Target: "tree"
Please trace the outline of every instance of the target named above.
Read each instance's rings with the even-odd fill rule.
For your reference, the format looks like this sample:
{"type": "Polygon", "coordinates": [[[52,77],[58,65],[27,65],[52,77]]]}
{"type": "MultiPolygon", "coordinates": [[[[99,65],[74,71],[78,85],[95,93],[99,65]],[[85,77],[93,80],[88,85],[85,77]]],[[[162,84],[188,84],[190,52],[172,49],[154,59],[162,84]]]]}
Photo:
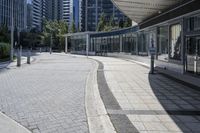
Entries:
{"type": "Polygon", "coordinates": [[[6,43],[10,42],[10,35],[7,25],[4,25],[0,26],[0,42],[6,42],[6,43]]]}
{"type": "Polygon", "coordinates": [[[43,41],[43,35],[35,28],[34,28],[29,31],[31,32],[27,32],[26,35],[26,37],[21,41],[24,41],[28,43],[28,45],[27,47],[31,48],[30,47],[34,49],[36,47],[39,45],[40,45],[40,48],[43,42],[42,39],[43,41]]]}
{"type": "Polygon", "coordinates": [[[74,20],[73,20],[71,24],[71,28],[70,31],[71,33],[75,33],[76,32],[76,28],[74,20]]]}
{"type": "Polygon", "coordinates": [[[43,34],[44,38],[44,42],[46,45],[50,44],[51,37],[52,35],[53,41],[54,46],[52,47],[58,48],[60,52],[63,48],[64,50],[64,40],[65,42],[63,35],[67,33],[68,33],[68,24],[64,21],[46,21],[45,19],[44,23],[44,27],[43,25],[44,29],[43,34]]]}
{"type": "Polygon", "coordinates": [[[131,27],[132,25],[132,20],[128,18],[127,18],[125,22],[124,21],[124,26],[122,27],[131,27]]]}
{"type": "Polygon", "coordinates": [[[104,13],[102,13],[100,19],[100,20],[97,27],[97,31],[103,31],[106,25],[105,17],[104,13]]]}
{"type": "Polygon", "coordinates": [[[114,18],[114,14],[110,19],[109,24],[111,27],[115,27],[116,26],[115,23],[114,18]]]}
{"type": "Polygon", "coordinates": [[[68,26],[66,22],[64,21],[59,21],[58,25],[59,23],[59,28],[58,26],[59,30],[58,34],[59,40],[59,50],[61,51],[63,48],[64,50],[65,38],[62,36],[68,32],[68,26]]]}
{"type": "Polygon", "coordinates": [[[123,28],[124,27],[124,23],[122,19],[120,19],[119,24],[119,28],[123,28]]]}

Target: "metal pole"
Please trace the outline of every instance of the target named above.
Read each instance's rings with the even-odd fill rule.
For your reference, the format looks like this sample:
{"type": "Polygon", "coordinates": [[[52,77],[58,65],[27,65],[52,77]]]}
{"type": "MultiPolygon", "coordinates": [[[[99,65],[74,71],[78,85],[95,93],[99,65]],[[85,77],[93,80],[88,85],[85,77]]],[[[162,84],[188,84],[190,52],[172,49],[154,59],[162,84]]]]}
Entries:
{"type": "Polygon", "coordinates": [[[30,61],[31,51],[32,50],[28,49],[27,58],[27,64],[30,64],[30,61]]]}
{"type": "Polygon", "coordinates": [[[89,49],[89,34],[87,34],[86,37],[86,53],[88,59],[89,49]]]}
{"type": "Polygon", "coordinates": [[[52,54],[52,35],[51,33],[51,37],[50,48],[50,54],[52,54]]]}
{"type": "Polygon", "coordinates": [[[13,55],[14,49],[13,51],[14,37],[14,17],[13,13],[14,15],[13,11],[14,5],[14,0],[12,0],[12,1],[11,5],[12,3],[11,8],[11,41],[10,54],[10,61],[13,61],[13,55]]]}
{"type": "Polygon", "coordinates": [[[154,56],[155,55],[151,54],[151,64],[150,73],[153,74],[154,74],[154,56]]]}
{"type": "Polygon", "coordinates": [[[68,51],[68,39],[66,35],[65,40],[65,52],[67,55],[68,51]]]}

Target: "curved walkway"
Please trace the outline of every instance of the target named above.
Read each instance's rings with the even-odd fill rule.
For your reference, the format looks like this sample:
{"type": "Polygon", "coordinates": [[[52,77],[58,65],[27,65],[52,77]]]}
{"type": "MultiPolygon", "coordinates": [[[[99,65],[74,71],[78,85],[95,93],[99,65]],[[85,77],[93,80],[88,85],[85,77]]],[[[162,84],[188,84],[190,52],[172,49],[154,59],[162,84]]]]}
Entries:
{"type": "Polygon", "coordinates": [[[176,82],[158,73],[154,75],[149,74],[149,69],[138,64],[120,59],[108,57],[91,57],[91,58],[99,61],[102,66],[98,69],[98,78],[99,90],[107,111],[115,128],[117,132],[122,133],[133,133],[137,132],[144,133],[182,133],[180,132],[189,133],[200,133],[200,92],[176,82]]]}
{"type": "Polygon", "coordinates": [[[63,54],[55,54],[51,55],[47,54],[41,54],[36,58],[40,58],[37,61],[29,66],[23,66],[20,68],[12,68],[8,70],[2,70],[0,73],[0,112],[2,112],[22,125],[34,133],[67,133],[74,132],[87,133],[88,129],[87,118],[85,108],[85,89],[87,77],[89,73],[93,67],[92,61],[85,58],[62,55],[63,54]]]}

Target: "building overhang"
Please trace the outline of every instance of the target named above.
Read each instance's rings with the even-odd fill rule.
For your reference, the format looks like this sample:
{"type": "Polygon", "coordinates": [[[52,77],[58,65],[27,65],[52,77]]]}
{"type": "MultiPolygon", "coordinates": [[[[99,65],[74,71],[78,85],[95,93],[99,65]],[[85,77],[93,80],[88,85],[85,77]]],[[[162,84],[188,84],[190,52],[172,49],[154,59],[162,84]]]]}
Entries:
{"type": "Polygon", "coordinates": [[[188,3],[196,0],[112,0],[115,5],[125,14],[131,19],[137,23],[139,24],[144,22],[149,19],[159,15],[166,11],[177,7],[178,6],[185,4],[183,3],[188,3]]]}

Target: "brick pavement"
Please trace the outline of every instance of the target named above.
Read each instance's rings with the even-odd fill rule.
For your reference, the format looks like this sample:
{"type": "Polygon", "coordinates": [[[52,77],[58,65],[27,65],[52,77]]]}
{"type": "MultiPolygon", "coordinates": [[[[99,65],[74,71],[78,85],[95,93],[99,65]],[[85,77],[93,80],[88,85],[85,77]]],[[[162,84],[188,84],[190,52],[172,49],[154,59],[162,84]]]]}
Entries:
{"type": "Polygon", "coordinates": [[[146,133],[182,133],[180,132],[189,133],[200,133],[200,92],[167,78],[160,74],[150,75],[149,73],[149,69],[135,63],[114,58],[106,57],[91,57],[103,63],[104,68],[99,69],[98,75],[100,75],[99,77],[104,78],[101,74],[103,73],[105,77],[107,84],[107,89],[105,83],[99,84],[99,88],[100,92],[108,113],[115,127],[118,132],[131,133],[137,132],[146,133]],[[105,93],[102,88],[110,90],[105,93]],[[130,121],[133,124],[130,127],[130,121]],[[125,126],[127,122],[129,127],[125,126]],[[138,130],[134,130],[133,126],[138,130]],[[125,118],[128,117],[129,121],[125,118]],[[129,128],[133,130],[129,130],[129,128]]]}
{"type": "Polygon", "coordinates": [[[55,55],[43,54],[38,56],[39,60],[35,63],[29,66],[23,66],[20,68],[12,68],[9,70],[2,70],[0,73],[0,111],[4,113],[27,128],[34,133],[65,133],[72,132],[79,133],[84,133],[88,132],[87,119],[85,109],[85,90],[86,80],[87,76],[93,65],[91,61],[85,58],[68,56],[64,55],[55,55]]]}

